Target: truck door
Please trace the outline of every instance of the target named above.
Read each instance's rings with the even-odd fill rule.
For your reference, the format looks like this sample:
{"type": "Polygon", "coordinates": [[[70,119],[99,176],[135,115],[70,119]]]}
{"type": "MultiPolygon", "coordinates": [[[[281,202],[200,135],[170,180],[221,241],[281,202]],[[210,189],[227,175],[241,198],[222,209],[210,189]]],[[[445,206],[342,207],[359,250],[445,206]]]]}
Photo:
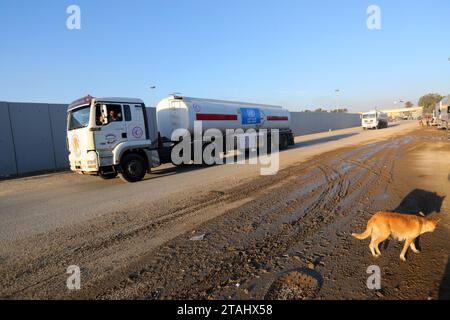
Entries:
{"type": "Polygon", "coordinates": [[[123,105],[124,111],[124,116],[126,128],[127,137],[129,141],[144,140],[146,139],[145,128],[144,111],[142,105],[137,105],[131,104],[129,105],[123,105]]]}
{"type": "Polygon", "coordinates": [[[97,150],[113,150],[118,144],[127,140],[126,124],[125,124],[123,108],[121,104],[106,104],[107,116],[108,114],[106,123],[103,121],[102,110],[102,104],[96,104],[96,122],[97,128],[94,135],[95,146],[97,150]]]}

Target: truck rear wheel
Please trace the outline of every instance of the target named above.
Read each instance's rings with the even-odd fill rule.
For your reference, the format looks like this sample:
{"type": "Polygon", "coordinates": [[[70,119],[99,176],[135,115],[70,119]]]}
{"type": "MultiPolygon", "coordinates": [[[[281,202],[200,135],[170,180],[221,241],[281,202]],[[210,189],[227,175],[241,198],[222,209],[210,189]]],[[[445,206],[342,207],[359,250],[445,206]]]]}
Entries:
{"type": "Polygon", "coordinates": [[[141,181],[144,177],[146,173],[146,168],[145,161],[140,155],[136,154],[127,154],[122,158],[121,165],[121,171],[119,175],[121,179],[127,182],[136,182],[141,181]]]}
{"type": "Polygon", "coordinates": [[[288,137],[285,135],[281,135],[280,140],[280,144],[279,149],[281,150],[285,150],[287,149],[289,144],[288,137]]]}

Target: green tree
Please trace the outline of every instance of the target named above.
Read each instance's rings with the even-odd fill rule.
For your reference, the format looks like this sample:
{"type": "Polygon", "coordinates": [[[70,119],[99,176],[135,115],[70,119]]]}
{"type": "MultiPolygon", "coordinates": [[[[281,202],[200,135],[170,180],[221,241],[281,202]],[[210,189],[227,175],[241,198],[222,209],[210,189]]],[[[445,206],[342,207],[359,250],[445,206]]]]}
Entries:
{"type": "Polygon", "coordinates": [[[411,108],[415,105],[410,101],[409,101],[405,103],[405,107],[407,108],[411,108]]]}
{"type": "Polygon", "coordinates": [[[439,94],[435,93],[431,93],[421,97],[419,100],[419,106],[423,106],[424,108],[424,112],[427,113],[431,113],[434,109],[436,104],[440,102],[441,101],[443,97],[439,94]]]}

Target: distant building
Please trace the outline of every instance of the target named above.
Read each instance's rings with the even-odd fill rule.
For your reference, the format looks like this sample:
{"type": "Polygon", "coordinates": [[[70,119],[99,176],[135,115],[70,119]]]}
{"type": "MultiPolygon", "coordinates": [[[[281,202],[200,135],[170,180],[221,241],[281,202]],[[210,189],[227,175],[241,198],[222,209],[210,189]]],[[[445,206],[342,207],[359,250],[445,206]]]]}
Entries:
{"type": "Polygon", "coordinates": [[[416,119],[421,116],[423,115],[423,107],[416,106],[418,107],[405,108],[389,109],[385,109],[381,110],[382,112],[387,113],[389,118],[393,119],[398,118],[404,118],[406,117],[416,119]]]}

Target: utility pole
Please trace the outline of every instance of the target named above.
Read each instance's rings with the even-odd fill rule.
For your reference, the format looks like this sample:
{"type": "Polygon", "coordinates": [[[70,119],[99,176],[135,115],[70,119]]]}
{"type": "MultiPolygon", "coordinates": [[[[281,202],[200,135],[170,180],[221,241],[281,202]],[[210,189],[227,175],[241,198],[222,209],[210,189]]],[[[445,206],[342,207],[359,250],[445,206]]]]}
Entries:
{"type": "Polygon", "coordinates": [[[340,89],[335,89],[336,97],[336,112],[339,108],[339,97],[340,89]]]}

